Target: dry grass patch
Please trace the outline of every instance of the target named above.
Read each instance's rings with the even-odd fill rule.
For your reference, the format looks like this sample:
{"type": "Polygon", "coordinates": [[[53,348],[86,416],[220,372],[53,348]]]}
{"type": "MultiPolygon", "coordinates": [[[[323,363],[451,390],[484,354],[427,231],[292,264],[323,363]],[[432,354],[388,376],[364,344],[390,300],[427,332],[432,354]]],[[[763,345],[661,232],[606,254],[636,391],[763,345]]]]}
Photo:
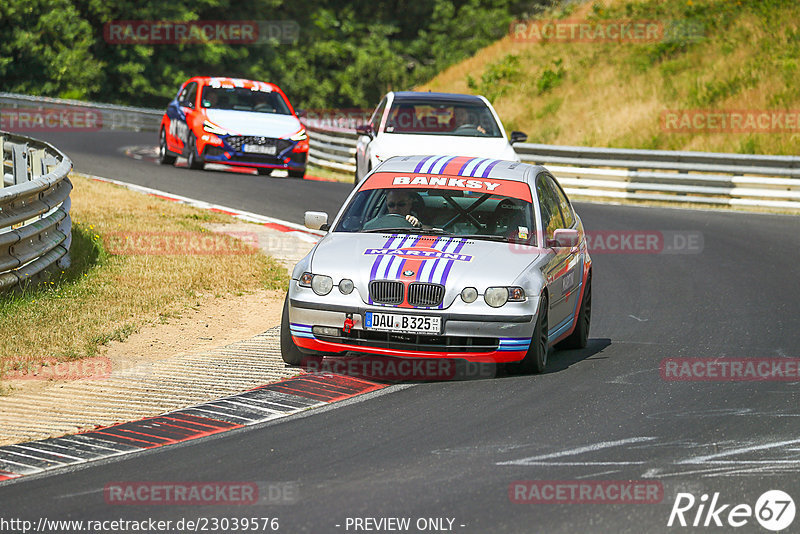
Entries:
{"type": "Polygon", "coordinates": [[[345,183],[353,183],[354,177],[354,173],[350,173],[345,171],[334,170],[314,165],[309,165],[307,172],[307,175],[313,176],[345,183]]]}
{"type": "Polygon", "coordinates": [[[201,225],[208,222],[234,222],[233,218],[132,192],[124,188],[72,175],[74,189],[72,193],[73,243],[71,248],[72,266],[65,271],[58,272],[46,283],[15,293],[0,296],[0,377],[10,370],[29,369],[49,360],[65,361],[95,355],[99,346],[111,340],[122,340],[145,324],[164,321],[201,302],[204,297],[245,293],[257,289],[283,289],[286,285],[286,270],[273,260],[233,239],[214,237],[216,254],[205,254],[210,249],[196,248],[182,252],[174,245],[168,254],[112,254],[107,245],[113,237],[159,232],[168,235],[199,239],[210,235],[201,225]]]}
{"type": "MultiPolygon", "coordinates": [[[[695,42],[651,43],[515,42],[508,36],[461,63],[452,66],[418,89],[451,92],[483,93],[491,98],[507,129],[526,131],[530,141],[561,145],[585,145],[632,148],[796,155],[799,132],[750,133],[697,131],[676,133],[663,130],[661,118],[665,110],[800,110],[800,87],[796,82],[800,64],[800,3],[777,0],[712,0],[688,2],[684,0],[613,0],[582,4],[560,18],[579,19],[690,21],[701,24],[705,34],[695,42]],[[546,83],[559,60],[564,72],[554,83],[546,83]]],[[[555,19],[559,14],[547,13],[540,18],[555,19]]]]}

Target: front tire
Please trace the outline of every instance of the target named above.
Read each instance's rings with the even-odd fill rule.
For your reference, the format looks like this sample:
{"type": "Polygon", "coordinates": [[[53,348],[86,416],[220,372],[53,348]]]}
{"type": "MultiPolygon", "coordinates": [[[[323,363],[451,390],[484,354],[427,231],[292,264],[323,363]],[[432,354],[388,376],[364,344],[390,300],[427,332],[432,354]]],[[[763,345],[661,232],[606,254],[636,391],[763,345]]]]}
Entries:
{"type": "Polygon", "coordinates": [[[273,173],[271,168],[256,168],[258,175],[265,176],[269,176],[273,173]]]}
{"type": "Polygon", "coordinates": [[[188,146],[187,163],[189,168],[195,170],[201,170],[204,166],[203,162],[200,158],[197,151],[196,140],[194,134],[189,134],[188,140],[187,142],[188,146]]]}
{"type": "Polygon", "coordinates": [[[292,339],[290,330],[288,304],[289,298],[287,294],[284,304],[282,315],[280,335],[280,344],[282,357],[285,363],[294,366],[300,366],[304,355],[297,347],[292,339]]]}
{"type": "Polygon", "coordinates": [[[549,350],[548,341],[548,302],[547,297],[543,295],[540,300],[539,307],[537,311],[537,318],[532,337],[530,346],[524,358],[521,362],[507,365],[507,369],[514,374],[522,374],[541,373],[545,370],[549,350]]]}
{"type": "Polygon", "coordinates": [[[288,170],[288,176],[291,178],[296,178],[303,179],[305,175],[305,169],[298,171],[292,170],[288,170]]]}
{"type": "Polygon", "coordinates": [[[162,128],[160,132],[159,145],[158,158],[158,162],[163,165],[173,165],[178,158],[168,150],[165,129],[162,128]]]}
{"type": "Polygon", "coordinates": [[[588,338],[591,320],[591,272],[589,272],[584,290],[583,296],[574,331],[566,338],[555,346],[559,349],[580,349],[585,348],[588,342],[588,338]]]}

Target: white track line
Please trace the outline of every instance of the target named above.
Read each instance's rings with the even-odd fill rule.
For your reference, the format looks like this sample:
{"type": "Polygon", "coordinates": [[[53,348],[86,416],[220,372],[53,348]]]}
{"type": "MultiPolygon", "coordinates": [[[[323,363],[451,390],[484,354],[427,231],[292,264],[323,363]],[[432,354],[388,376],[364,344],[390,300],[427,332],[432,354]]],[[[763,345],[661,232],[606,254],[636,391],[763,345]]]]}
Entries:
{"type": "Polygon", "coordinates": [[[325,232],[313,230],[292,222],[207,202],[130,183],[89,174],[74,173],[89,179],[121,186],[134,191],[174,201],[202,209],[219,211],[227,213],[239,219],[260,224],[274,224],[289,228],[285,231],[293,233],[297,237],[308,242],[316,242],[320,237],[324,236],[325,232]]]}
{"type": "MultiPolygon", "coordinates": [[[[499,462],[495,465],[531,465],[549,459],[582,454],[585,452],[592,452],[621,445],[655,440],[655,437],[636,437],[621,440],[602,442],[567,450],[510,461],[499,462]]],[[[578,462],[582,464],[587,463],[594,465],[603,465],[626,464],[626,462],[578,462]]]]}

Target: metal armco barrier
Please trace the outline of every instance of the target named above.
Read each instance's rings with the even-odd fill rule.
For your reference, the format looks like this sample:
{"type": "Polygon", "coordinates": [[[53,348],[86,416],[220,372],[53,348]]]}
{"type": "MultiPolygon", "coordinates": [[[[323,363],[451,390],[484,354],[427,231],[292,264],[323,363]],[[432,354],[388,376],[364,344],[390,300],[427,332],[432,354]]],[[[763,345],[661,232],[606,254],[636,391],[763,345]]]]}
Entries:
{"type": "Polygon", "coordinates": [[[35,130],[44,131],[51,129],[65,129],[58,124],[58,112],[81,111],[87,113],[92,111],[96,115],[86,117],[83,122],[93,123],[77,129],[152,131],[157,133],[164,110],[84,102],[80,101],[0,92],[0,114],[8,115],[2,122],[7,129],[16,130],[15,121],[27,132],[32,125],[35,130]],[[43,119],[36,111],[48,111],[52,113],[43,119]],[[36,125],[44,120],[45,124],[41,128],[36,125]],[[49,124],[52,120],[55,124],[49,124]]]}
{"type": "Polygon", "coordinates": [[[321,127],[306,123],[306,127],[309,137],[310,148],[309,153],[309,162],[318,166],[335,170],[355,173],[356,168],[355,163],[356,146],[357,138],[355,131],[321,127]]]}
{"type": "Polygon", "coordinates": [[[746,206],[800,209],[800,158],[793,156],[754,155],[698,152],[598,148],[533,144],[518,144],[514,146],[522,161],[547,165],[569,194],[593,197],[746,206]]]}
{"type": "Polygon", "coordinates": [[[32,279],[56,262],[61,268],[69,265],[68,251],[71,243],[70,194],[72,185],[67,176],[72,167],[71,161],[61,152],[49,144],[31,138],[0,131],[0,152],[3,161],[2,170],[3,178],[0,182],[0,291],[32,279]]]}

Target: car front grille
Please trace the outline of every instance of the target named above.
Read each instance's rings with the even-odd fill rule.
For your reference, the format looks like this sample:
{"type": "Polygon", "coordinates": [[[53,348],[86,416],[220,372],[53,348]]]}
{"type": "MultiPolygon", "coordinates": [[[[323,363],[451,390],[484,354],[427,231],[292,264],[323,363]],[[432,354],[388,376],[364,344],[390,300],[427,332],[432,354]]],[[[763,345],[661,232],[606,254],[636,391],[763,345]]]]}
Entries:
{"type": "Polygon", "coordinates": [[[372,301],[381,304],[399,304],[403,303],[404,289],[402,282],[396,281],[371,281],[369,284],[369,290],[372,301]]]}
{"type": "Polygon", "coordinates": [[[288,148],[292,146],[292,142],[288,140],[259,136],[228,136],[225,140],[229,145],[237,151],[241,151],[244,144],[256,145],[273,146],[277,146],[277,153],[279,154],[288,148]]]}
{"type": "MultiPolygon", "coordinates": [[[[435,307],[442,303],[445,292],[445,287],[440,284],[413,282],[408,287],[408,302],[411,306],[420,307],[435,307]]],[[[370,297],[374,303],[382,304],[397,305],[403,303],[405,294],[405,287],[403,283],[398,281],[379,280],[370,282],[369,287],[370,297]]]]}
{"type": "Polygon", "coordinates": [[[445,291],[445,287],[441,284],[421,283],[410,283],[408,293],[408,301],[411,306],[429,307],[438,306],[443,300],[445,291]]]}
{"type": "Polygon", "coordinates": [[[269,164],[277,166],[285,166],[283,160],[275,156],[255,154],[248,154],[238,155],[234,154],[229,159],[230,162],[247,163],[256,163],[269,164]]]}
{"type": "Polygon", "coordinates": [[[440,351],[469,353],[482,352],[492,352],[497,350],[499,346],[499,339],[490,337],[456,336],[438,336],[419,334],[410,334],[363,330],[353,330],[349,336],[339,337],[317,335],[318,338],[332,343],[357,345],[365,347],[377,347],[396,350],[417,351],[440,351]]]}

